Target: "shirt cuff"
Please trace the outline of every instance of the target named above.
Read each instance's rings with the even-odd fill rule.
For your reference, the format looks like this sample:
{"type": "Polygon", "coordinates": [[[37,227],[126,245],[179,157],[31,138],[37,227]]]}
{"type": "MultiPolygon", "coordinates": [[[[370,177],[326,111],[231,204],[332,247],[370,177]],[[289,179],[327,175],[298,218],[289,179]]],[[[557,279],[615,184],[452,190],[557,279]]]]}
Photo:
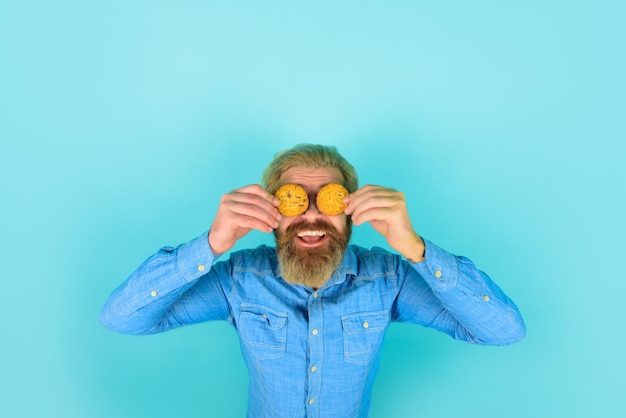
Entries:
{"type": "Polygon", "coordinates": [[[459,274],[456,256],[446,251],[429,241],[424,239],[425,247],[425,259],[421,262],[411,264],[430,286],[433,291],[444,292],[454,288],[457,284],[459,274]]]}
{"type": "Polygon", "coordinates": [[[219,257],[212,252],[208,242],[208,230],[199,237],[181,245],[177,250],[177,269],[184,279],[188,282],[194,281],[208,272],[211,266],[219,257]]]}

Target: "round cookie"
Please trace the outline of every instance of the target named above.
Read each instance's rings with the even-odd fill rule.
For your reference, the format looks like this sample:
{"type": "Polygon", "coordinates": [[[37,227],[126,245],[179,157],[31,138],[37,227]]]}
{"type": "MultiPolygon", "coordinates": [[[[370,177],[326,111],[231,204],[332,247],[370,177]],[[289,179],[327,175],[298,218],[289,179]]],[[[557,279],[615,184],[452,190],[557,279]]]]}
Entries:
{"type": "Polygon", "coordinates": [[[343,213],[346,207],[347,206],[343,203],[343,199],[348,196],[349,192],[345,187],[339,184],[327,184],[321,188],[317,194],[316,200],[317,208],[323,213],[329,216],[335,216],[343,213]]]}
{"type": "Polygon", "coordinates": [[[276,191],[275,195],[281,202],[278,208],[279,211],[282,215],[290,217],[296,216],[303,213],[308,209],[309,203],[308,194],[301,185],[288,183],[282,186],[276,191]]]}

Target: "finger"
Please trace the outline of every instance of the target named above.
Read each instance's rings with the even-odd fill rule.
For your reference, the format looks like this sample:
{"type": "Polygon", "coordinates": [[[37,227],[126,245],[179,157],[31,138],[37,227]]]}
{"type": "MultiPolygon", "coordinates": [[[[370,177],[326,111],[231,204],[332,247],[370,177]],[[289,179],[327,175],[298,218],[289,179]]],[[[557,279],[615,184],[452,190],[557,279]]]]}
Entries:
{"type": "Polygon", "coordinates": [[[380,187],[382,186],[367,185],[350,194],[346,199],[351,202],[357,202],[369,198],[369,197],[391,192],[395,192],[395,189],[380,187]]]}
{"type": "Polygon", "coordinates": [[[279,200],[262,189],[260,190],[254,188],[247,190],[241,189],[232,192],[224,196],[222,200],[222,205],[229,207],[233,210],[243,214],[254,216],[254,212],[264,213],[260,216],[264,217],[268,214],[276,221],[280,221],[281,216],[277,209],[277,205],[274,199],[279,200]]]}
{"type": "Polygon", "coordinates": [[[368,222],[379,221],[385,221],[393,217],[394,210],[384,207],[374,207],[367,210],[362,210],[357,213],[352,215],[352,221],[355,226],[359,226],[368,222]]]}
{"type": "Polygon", "coordinates": [[[250,184],[252,185],[245,186],[239,189],[233,191],[232,193],[239,193],[250,194],[255,195],[270,202],[272,205],[276,206],[280,205],[280,200],[275,196],[271,194],[261,186],[257,184],[250,184]]]}
{"type": "Polygon", "coordinates": [[[365,185],[357,190],[350,194],[346,199],[351,200],[358,198],[363,195],[382,188],[381,186],[371,185],[365,185]]]}
{"type": "Polygon", "coordinates": [[[357,194],[353,195],[347,205],[346,213],[354,215],[374,207],[388,207],[394,205],[399,202],[403,201],[403,195],[394,189],[378,188],[361,191],[357,194]]]}
{"type": "Polygon", "coordinates": [[[366,222],[381,221],[391,223],[407,218],[407,212],[404,197],[401,193],[395,192],[392,196],[370,198],[364,201],[355,208],[352,214],[352,220],[356,226],[366,222]]]}
{"type": "MultiPolygon", "coordinates": [[[[257,199],[252,199],[248,196],[236,196],[224,203],[224,206],[229,213],[236,218],[235,223],[241,223],[237,218],[257,220],[264,223],[267,227],[274,228],[278,227],[280,216],[277,209],[266,201],[261,201],[257,199]]],[[[246,227],[250,225],[245,222],[240,225],[246,227]]],[[[266,229],[264,226],[262,229],[266,229]]]]}
{"type": "Polygon", "coordinates": [[[268,233],[273,231],[278,225],[278,223],[274,223],[268,224],[267,222],[256,217],[250,216],[241,215],[237,220],[237,225],[239,229],[246,231],[241,235],[245,235],[249,230],[257,230],[268,233]]]}

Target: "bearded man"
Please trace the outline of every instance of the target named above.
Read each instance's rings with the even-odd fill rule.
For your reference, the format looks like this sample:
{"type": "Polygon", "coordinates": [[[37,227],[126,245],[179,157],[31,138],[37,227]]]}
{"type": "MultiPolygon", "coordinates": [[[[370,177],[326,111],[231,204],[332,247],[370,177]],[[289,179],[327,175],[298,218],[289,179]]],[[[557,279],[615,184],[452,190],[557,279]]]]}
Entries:
{"type": "Polygon", "coordinates": [[[396,321],[409,322],[443,331],[456,339],[478,344],[503,345],[519,341],[525,334],[525,326],[518,308],[490,278],[466,258],[456,256],[423,239],[414,231],[403,194],[393,189],[369,185],[359,189],[356,171],[334,147],[302,144],[278,154],[264,172],[261,185],[249,185],[224,195],[210,229],[198,238],[174,248],[166,246],[147,260],[109,297],[100,315],[101,323],[118,333],[151,334],[177,327],[212,320],[227,320],[238,332],[243,356],[249,371],[248,417],[367,417],[383,338],[390,323],[396,321]],[[281,201],[273,194],[284,184],[298,184],[308,193],[309,207],[298,216],[283,216],[278,210],[281,201]],[[346,210],[337,215],[324,215],[316,205],[316,193],[327,184],[342,184],[350,193],[343,201],[346,210]],[[384,237],[394,253],[379,248],[367,249],[349,243],[352,226],[369,224],[384,237]],[[238,240],[253,230],[275,234],[276,248],[265,246],[232,252],[228,260],[216,261],[220,256],[230,250],[238,240]]]}

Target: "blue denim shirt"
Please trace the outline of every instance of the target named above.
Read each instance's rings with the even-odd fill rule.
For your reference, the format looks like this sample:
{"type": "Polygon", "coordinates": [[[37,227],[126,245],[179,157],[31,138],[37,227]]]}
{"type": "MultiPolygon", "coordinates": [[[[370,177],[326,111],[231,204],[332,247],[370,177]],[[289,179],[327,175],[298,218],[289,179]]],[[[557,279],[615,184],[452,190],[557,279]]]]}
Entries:
{"type": "Polygon", "coordinates": [[[238,331],[243,357],[250,373],[248,417],[366,417],[369,408],[373,383],[378,368],[381,345],[387,328],[392,321],[408,322],[437,329],[457,339],[479,344],[502,345],[515,342],[525,336],[525,326],[516,306],[487,275],[477,269],[470,260],[453,255],[426,241],[425,261],[411,264],[399,256],[379,248],[367,249],[352,244],[348,247],[341,265],[319,290],[286,283],[282,278],[275,248],[266,246],[232,253],[229,260],[216,262],[205,235],[176,248],[165,247],[147,260],[109,297],[100,315],[101,322],[113,331],[135,334],[150,334],[189,324],[213,320],[226,320],[238,331]]]}

